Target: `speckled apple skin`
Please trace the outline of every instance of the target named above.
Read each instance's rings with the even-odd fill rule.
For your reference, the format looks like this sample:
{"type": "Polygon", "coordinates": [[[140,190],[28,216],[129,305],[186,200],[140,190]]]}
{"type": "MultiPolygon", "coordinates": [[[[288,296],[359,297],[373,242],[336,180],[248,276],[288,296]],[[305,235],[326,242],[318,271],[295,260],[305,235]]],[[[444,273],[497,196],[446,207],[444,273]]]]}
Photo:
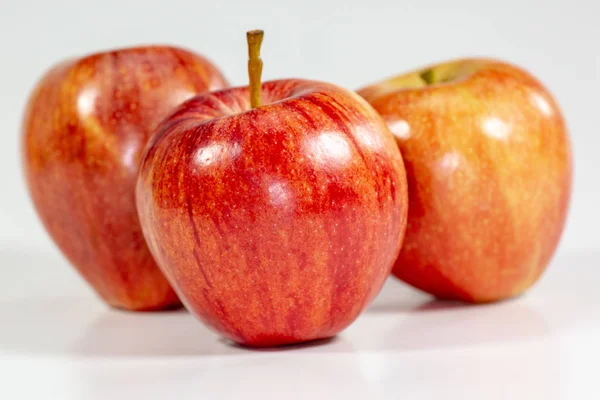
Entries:
{"type": "Polygon", "coordinates": [[[532,285],[546,268],[559,242],[567,213],[571,191],[572,165],[569,136],[560,109],[548,91],[530,74],[515,66],[492,60],[473,59],[459,61],[468,69],[475,63],[477,71],[455,82],[410,89],[398,87],[398,83],[409,82],[416,76],[410,74],[361,89],[359,93],[380,113],[394,134],[404,157],[409,185],[409,214],[405,242],[393,271],[394,275],[406,282],[440,298],[476,302],[495,301],[520,294],[532,285]]]}
{"type": "Polygon", "coordinates": [[[226,83],[223,77],[209,61],[185,50],[168,47],[140,47],[102,53],[62,63],[49,71],[40,81],[29,99],[23,125],[23,163],[27,182],[34,205],[46,229],[64,254],[104,300],[112,306],[132,310],[154,310],[178,306],[180,302],[153,260],[144,241],[136,212],[134,191],[135,179],[141,154],[152,131],[165,116],[183,101],[200,92],[224,87],[226,83]]]}
{"type": "Polygon", "coordinates": [[[405,228],[408,202],[405,171],[399,150],[384,123],[372,108],[356,94],[329,84],[302,80],[282,80],[263,83],[262,90],[263,106],[249,111],[248,88],[237,88],[201,95],[185,103],[161,124],[141,164],[136,193],[139,214],[145,236],[153,254],[188,309],[227,338],[248,346],[274,346],[331,337],[350,324],[378,293],[398,254],[405,228]]]}

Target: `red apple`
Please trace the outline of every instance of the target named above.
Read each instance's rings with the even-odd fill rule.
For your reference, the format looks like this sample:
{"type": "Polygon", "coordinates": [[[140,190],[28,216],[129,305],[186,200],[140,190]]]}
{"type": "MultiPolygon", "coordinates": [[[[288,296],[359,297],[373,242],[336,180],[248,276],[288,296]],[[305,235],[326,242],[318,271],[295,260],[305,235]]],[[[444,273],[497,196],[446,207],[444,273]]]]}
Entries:
{"type": "Polygon", "coordinates": [[[206,59],[184,50],[170,47],[138,47],[96,54],[57,65],[44,76],[31,95],[26,111],[23,128],[24,168],[33,202],[47,230],[64,254],[106,302],[115,307],[133,310],[152,310],[178,306],[180,302],[153,260],[144,241],[135,208],[134,183],[140,157],[150,134],[160,121],[178,104],[200,92],[224,87],[226,83],[219,71],[206,59]]]}
{"type": "Polygon", "coordinates": [[[439,298],[478,302],[499,300],[520,294],[538,279],[548,264],[557,246],[566,218],[571,189],[572,167],[569,137],[560,109],[550,94],[538,80],[518,67],[494,60],[468,59],[438,65],[374,84],[359,91],[383,117],[394,134],[405,160],[409,186],[409,218],[404,245],[393,271],[398,278],[439,298]]]}
{"type": "Polygon", "coordinates": [[[188,309],[207,324],[231,340],[248,346],[273,346],[331,337],[350,324],[376,295],[388,275],[400,249],[407,210],[406,178],[400,153],[384,123],[374,110],[356,94],[330,84],[303,80],[280,80],[263,83],[261,91],[250,62],[252,88],[240,87],[200,95],[184,103],[160,125],[141,163],[136,192],[137,206],[145,237],[154,256],[188,309]]]}

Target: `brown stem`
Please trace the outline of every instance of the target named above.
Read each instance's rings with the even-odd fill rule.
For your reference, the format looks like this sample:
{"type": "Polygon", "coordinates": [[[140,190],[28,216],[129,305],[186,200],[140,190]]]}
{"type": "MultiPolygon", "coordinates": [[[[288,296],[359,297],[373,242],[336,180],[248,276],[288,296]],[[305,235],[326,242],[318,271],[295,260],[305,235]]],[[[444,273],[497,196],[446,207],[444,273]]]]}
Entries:
{"type": "Polygon", "coordinates": [[[253,30],[247,32],[247,37],[249,57],[248,65],[250,100],[251,107],[256,108],[261,106],[261,78],[263,63],[260,57],[260,50],[264,33],[262,30],[253,30]]]}

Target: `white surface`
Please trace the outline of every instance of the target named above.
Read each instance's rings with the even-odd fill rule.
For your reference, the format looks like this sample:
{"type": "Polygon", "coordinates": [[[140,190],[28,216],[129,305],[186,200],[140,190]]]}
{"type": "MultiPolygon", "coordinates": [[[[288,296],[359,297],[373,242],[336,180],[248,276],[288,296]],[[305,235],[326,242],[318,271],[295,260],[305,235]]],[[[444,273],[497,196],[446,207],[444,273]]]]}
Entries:
{"type": "Polygon", "coordinates": [[[599,2],[594,0],[506,0],[495,2],[478,0],[426,1],[360,0],[249,1],[149,0],[2,0],[0,7],[0,133],[0,314],[0,399],[143,399],[169,398],[219,399],[223,398],[332,399],[596,399],[600,335],[600,251],[600,212],[598,109],[600,88],[599,2]],[[540,78],[554,94],[564,110],[572,135],[575,159],[575,182],[570,216],[559,254],[542,282],[523,298],[500,304],[477,307],[455,306],[434,302],[392,280],[373,306],[337,339],[329,343],[274,352],[253,352],[226,345],[185,312],[162,314],[127,314],[106,309],[61,257],[33,213],[19,169],[19,130],[23,106],[36,80],[53,64],[67,57],[106,49],[144,43],[171,43],[191,48],[213,59],[234,85],[246,84],[245,30],[263,27],[267,33],[263,44],[264,78],[297,77],[325,80],[352,88],[438,60],[475,55],[498,57],[523,66],[540,78]]]}
{"type": "Polygon", "coordinates": [[[221,340],[185,311],[143,314],[126,313],[109,309],[96,299],[70,268],[54,256],[28,251],[5,251],[1,253],[3,261],[15,269],[15,285],[9,284],[0,296],[0,398],[87,399],[255,399],[441,399],[600,399],[596,369],[600,358],[600,253],[588,252],[568,253],[558,257],[540,283],[526,295],[518,299],[497,304],[470,306],[436,301],[391,279],[371,307],[349,328],[332,341],[277,350],[256,351],[233,346],[221,340]]]}

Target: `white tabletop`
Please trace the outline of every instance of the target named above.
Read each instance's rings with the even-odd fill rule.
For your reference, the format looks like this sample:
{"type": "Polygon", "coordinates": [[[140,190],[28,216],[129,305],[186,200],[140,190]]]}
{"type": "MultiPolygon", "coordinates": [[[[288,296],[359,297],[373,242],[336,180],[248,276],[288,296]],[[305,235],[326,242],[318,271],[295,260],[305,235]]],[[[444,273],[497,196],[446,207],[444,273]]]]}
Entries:
{"type": "Polygon", "coordinates": [[[375,302],[352,326],[330,341],[275,350],[250,350],[232,346],[207,329],[185,311],[137,314],[111,310],[98,300],[67,264],[56,255],[26,250],[5,249],[1,251],[0,296],[0,399],[188,399],[384,399],[598,399],[600,391],[596,383],[600,354],[600,252],[559,253],[541,281],[523,297],[496,304],[473,306],[436,301],[391,279],[375,302]]]}

